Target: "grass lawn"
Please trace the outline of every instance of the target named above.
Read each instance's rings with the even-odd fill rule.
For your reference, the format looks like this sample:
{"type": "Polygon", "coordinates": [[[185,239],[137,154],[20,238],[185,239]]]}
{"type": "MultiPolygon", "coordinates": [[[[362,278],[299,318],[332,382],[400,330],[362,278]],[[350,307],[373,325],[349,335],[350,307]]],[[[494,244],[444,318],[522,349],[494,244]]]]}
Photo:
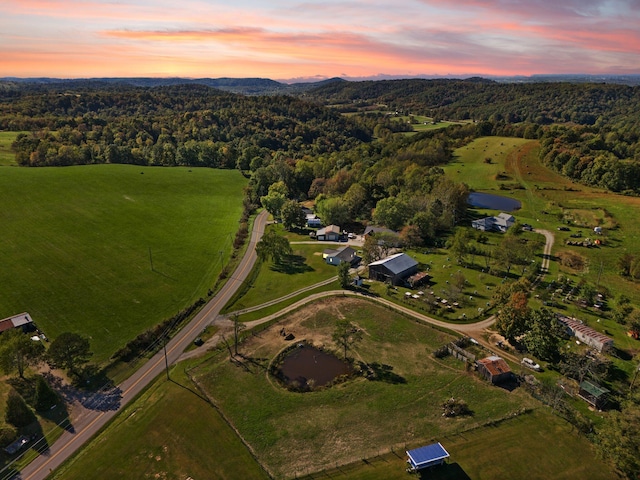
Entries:
{"type": "Polygon", "coordinates": [[[454,338],[447,333],[410,320],[392,311],[363,300],[333,298],[314,303],[287,316],[280,322],[256,336],[250,336],[240,348],[246,360],[243,367],[230,363],[226,351],[221,351],[192,372],[195,377],[254,451],[259,461],[279,479],[324,470],[334,464],[345,464],[415,443],[465,430],[510,415],[521,408],[536,405],[522,390],[510,392],[490,385],[464,370],[463,364],[453,359],[435,360],[430,352],[454,338]],[[389,372],[377,382],[358,378],[325,390],[303,394],[290,392],[277,385],[264,371],[276,354],[288,344],[279,333],[281,328],[293,333],[298,341],[306,339],[318,345],[334,348],[331,336],[337,318],[347,318],[365,331],[364,339],[351,354],[367,363],[378,362],[389,372]],[[464,399],[475,413],[471,417],[449,420],[442,417],[440,403],[453,396],[464,399]]]}
{"type": "Polygon", "coordinates": [[[10,132],[0,131],[0,166],[16,165],[15,160],[15,154],[11,149],[11,145],[17,136],[21,132],[10,132]]]}
{"type": "Polygon", "coordinates": [[[0,173],[0,201],[3,206],[1,217],[3,234],[0,238],[0,318],[28,310],[38,326],[52,339],[63,331],[78,331],[90,337],[95,362],[103,361],[130,339],[207,294],[221,268],[229,259],[232,248],[231,243],[242,211],[242,188],[246,181],[237,171],[202,169],[143,167],[124,165],[97,165],[59,168],[1,168],[0,173]]]}
{"type": "Polygon", "coordinates": [[[333,246],[320,244],[292,244],[293,254],[291,263],[279,266],[271,262],[257,263],[254,270],[247,280],[246,288],[230,301],[223,311],[225,313],[258,305],[271,300],[276,299],[300,289],[314,284],[337,275],[337,268],[326,263],[322,256],[322,251],[333,246]]]}
{"type": "Polygon", "coordinates": [[[171,372],[172,382],[166,381],[164,375],[160,376],[153,385],[127,407],[118,417],[78,454],[56,471],[52,478],[69,480],[76,479],[137,478],[184,479],[269,479],[267,475],[255,461],[247,449],[214,407],[200,396],[181,368],[177,367],[171,372]]]}

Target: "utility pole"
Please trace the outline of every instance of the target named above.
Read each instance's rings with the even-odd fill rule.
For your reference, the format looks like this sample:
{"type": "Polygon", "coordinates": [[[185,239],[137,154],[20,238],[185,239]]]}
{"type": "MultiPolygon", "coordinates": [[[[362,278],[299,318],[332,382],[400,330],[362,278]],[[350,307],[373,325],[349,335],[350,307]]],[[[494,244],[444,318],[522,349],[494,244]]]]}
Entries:
{"type": "Polygon", "coordinates": [[[167,340],[166,336],[164,336],[163,348],[164,350],[164,357],[165,361],[166,373],[167,380],[170,380],[169,371],[169,367],[168,363],[167,352],[166,348],[167,340]]]}

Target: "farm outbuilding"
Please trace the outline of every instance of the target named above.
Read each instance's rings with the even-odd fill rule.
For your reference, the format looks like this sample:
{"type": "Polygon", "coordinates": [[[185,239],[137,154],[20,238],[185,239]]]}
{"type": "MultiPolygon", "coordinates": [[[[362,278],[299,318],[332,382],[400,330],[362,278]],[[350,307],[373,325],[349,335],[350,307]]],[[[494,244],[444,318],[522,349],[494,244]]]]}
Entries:
{"type": "Polygon", "coordinates": [[[415,449],[406,451],[408,457],[407,461],[410,471],[417,471],[426,468],[443,464],[450,455],[442,445],[438,442],[433,444],[425,446],[415,449]]]}
{"type": "Polygon", "coordinates": [[[418,262],[414,259],[404,253],[400,253],[390,256],[384,259],[373,262],[368,265],[369,269],[369,279],[384,282],[389,282],[393,285],[400,285],[405,283],[405,279],[416,273],[418,269],[418,262]]]}
{"type": "Polygon", "coordinates": [[[579,320],[558,314],[558,321],[566,327],[567,334],[574,337],[580,341],[594,348],[600,352],[614,348],[614,342],[612,338],[589,327],[579,320]]]}
{"type": "Polygon", "coordinates": [[[593,407],[599,410],[605,406],[608,400],[609,390],[594,383],[587,380],[580,382],[579,395],[582,398],[593,407]]]}
{"type": "Polygon", "coordinates": [[[509,381],[513,378],[513,373],[505,360],[497,356],[490,356],[476,361],[478,372],[493,384],[496,384],[509,381]]]}
{"type": "Polygon", "coordinates": [[[15,328],[21,328],[25,332],[31,331],[35,329],[32,319],[29,314],[25,312],[20,314],[0,320],[0,333],[15,328]]]}

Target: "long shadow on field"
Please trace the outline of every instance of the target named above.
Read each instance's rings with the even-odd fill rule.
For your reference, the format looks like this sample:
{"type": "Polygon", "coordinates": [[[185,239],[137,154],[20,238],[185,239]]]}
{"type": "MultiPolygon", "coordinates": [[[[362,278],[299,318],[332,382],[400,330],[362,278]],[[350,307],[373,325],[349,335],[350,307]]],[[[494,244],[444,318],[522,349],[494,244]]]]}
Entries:
{"type": "Polygon", "coordinates": [[[419,472],[418,479],[440,480],[471,480],[471,479],[458,463],[449,463],[430,468],[427,468],[419,472]]]}
{"type": "Polygon", "coordinates": [[[209,404],[211,404],[211,401],[200,393],[195,390],[175,381],[176,380],[170,379],[169,380],[169,381],[178,386],[188,391],[204,401],[209,404]]]}

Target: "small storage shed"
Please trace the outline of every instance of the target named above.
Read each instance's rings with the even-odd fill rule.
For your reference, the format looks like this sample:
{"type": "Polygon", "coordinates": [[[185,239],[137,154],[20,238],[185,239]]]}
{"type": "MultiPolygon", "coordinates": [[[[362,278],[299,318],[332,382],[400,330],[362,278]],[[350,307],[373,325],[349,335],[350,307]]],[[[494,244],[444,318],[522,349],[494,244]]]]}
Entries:
{"type": "Polygon", "coordinates": [[[488,380],[493,384],[497,384],[503,382],[511,380],[513,373],[505,360],[497,356],[490,356],[477,361],[476,363],[478,371],[488,380]]]}
{"type": "Polygon", "coordinates": [[[594,383],[587,380],[580,383],[579,396],[596,409],[601,410],[606,405],[608,398],[609,390],[594,383]]]}
{"type": "Polygon", "coordinates": [[[425,446],[412,450],[406,451],[408,458],[407,462],[411,471],[417,471],[425,468],[443,464],[450,455],[439,442],[425,446]]]}

